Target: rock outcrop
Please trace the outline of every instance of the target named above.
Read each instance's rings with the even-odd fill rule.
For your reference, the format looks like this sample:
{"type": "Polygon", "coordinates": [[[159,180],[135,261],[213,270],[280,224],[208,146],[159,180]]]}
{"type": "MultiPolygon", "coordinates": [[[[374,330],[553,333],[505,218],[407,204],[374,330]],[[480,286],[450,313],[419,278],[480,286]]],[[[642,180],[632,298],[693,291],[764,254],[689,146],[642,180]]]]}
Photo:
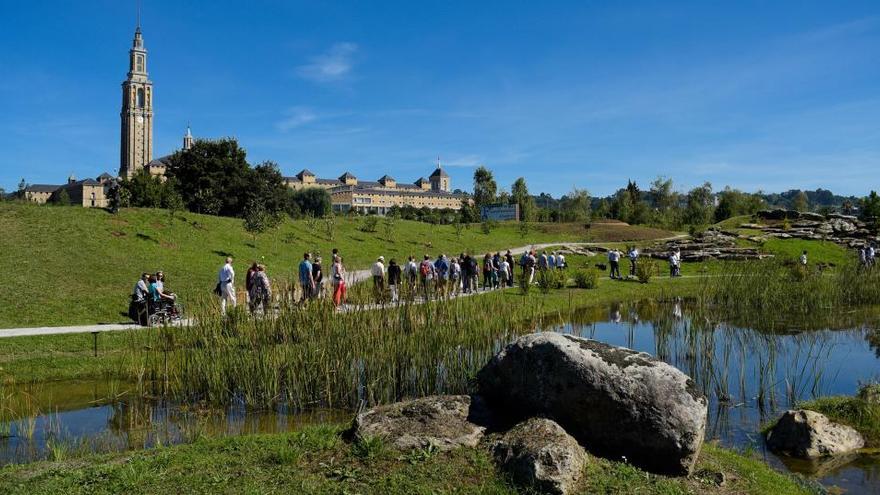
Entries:
{"type": "Polygon", "coordinates": [[[825,416],[817,412],[806,410],[789,410],[782,415],[766,436],[767,446],[775,452],[801,458],[812,458],[845,453],[864,447],[864,439],[856,430],[850,427],[832,422],[825,416]]]}
{"type": "Polygon", "coordinates": [[[492,453],[500,469],[506,472],[514,482],[542,493],[565,495],[573,492],[584,471],[587,459],[587,454],[577,441],[560,426],[552,420],[541,418],[532,418],[516,426],[507,432],[492,444],[492,453]]]}
{"type": "Polygon", "coordinates": [[[675,368],[646,354],[577,337],[549,332],[521,337],[501,351],[477,375],[479,389],[494,411],[508,415],[509,420],[518,421],[535,416],[545,416],[554,420],[590,450],[614,458],[624,457],[633,464],[651,471],[669,474],[690,474],[698,456],[704,436],[707,417],[707,400],[694,386],[690,378],[675,368]]]}
{"type": "Polygon", "coordinates": [[[433,396],[376,407],[358,415],[348,433],[352,438],[381,437],[388,440],[389,444],[400,450],[408,450],[432,446],[444,451],[463,446],[475,447],[484,437],[485,427],[475,423],[483,423],[484,419],[476,404],[479,400],[463,396],[433,396]]]}

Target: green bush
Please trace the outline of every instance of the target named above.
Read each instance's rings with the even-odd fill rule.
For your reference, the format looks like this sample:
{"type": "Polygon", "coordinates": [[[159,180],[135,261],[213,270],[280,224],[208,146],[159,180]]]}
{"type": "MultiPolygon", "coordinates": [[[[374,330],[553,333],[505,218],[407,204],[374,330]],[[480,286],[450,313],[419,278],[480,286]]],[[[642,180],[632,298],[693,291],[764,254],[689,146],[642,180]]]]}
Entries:
{"type": "Polygon", "coordinates": [[[573,276],[575,285],[576,287],[584,289],[593,289],[597,287],[599,278],[599,274],[596,270],[590,269],[582,269],[574,272],[573,276]]]}
{"type": "Polygon", "coordinates": [[[544,270],[538,270],[537,275],[538,285],[541,290],[546,293],[553,289],[560,289],[565,287],[567,279],[566,276],[562,270],[550,269],[546,269],[544,270]]]}
{"type": "Polygon", "coordinates": [[[640,283],[648,283],[652,277],[659,275],[659,266],[654,260],[648,259],[640,259],[636,268],[636,276],[640,283]]]}

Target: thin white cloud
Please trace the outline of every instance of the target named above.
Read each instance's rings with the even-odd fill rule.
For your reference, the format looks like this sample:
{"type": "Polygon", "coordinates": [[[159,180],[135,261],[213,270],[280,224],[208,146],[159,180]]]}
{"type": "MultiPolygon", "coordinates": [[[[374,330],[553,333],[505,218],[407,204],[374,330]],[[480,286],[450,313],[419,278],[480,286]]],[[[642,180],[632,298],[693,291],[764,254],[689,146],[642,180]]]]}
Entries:
{"type": "Polygon", "coordinates": [[[334,43],[325,53],[311,57],[309,63],[298,67],[296,70],[298,76],[311,81],[320,83],[333,82],[344,80],[350,76],[354,65],[354,57],[357,52],[358,47],[355,43],[345,42],[334,43]]]}
{"type": "Polygon", "coordinates": [[[474,168],[482,164],[484,160],[478,155],[473,154],[461,156],[450,160],[441,160],[441,165],[445,167],[451,167],[474,168]]]}
{"type": "Polygon", "coordinates": [[[287,110],[283,119],[276,123],[277,129],[282,132],[286,132],[314,121],[317,119],[317,115],[309,109],[304,107],[294,107],[287,110]]]}

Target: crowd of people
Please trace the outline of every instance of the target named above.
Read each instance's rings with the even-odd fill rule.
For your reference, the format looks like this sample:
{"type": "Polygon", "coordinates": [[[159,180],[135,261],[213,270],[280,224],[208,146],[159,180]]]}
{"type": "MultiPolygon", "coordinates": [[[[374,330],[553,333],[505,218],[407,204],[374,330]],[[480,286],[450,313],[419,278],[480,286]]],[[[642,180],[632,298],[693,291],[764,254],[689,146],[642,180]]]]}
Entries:
{"type": "MultiPolygon", "coordinates": [[[[412,255],[401,265],[393,258],[386,264],[385,256],[379,256],[370,268],[374,298],[377,303],[398,302],[405,296],[412,300],[417,296],[426,300],[515,286],[517,266],[519,283],[534,284],[536,273],[545,270],[562,270],[568,266],[563,252],[530,250],[522,253],[518,261],[508,249],[506,253],[490,252],[482,256],[463,253],[451,258],[442,253],[433,258],[427,254],[419,261],[412,255]]],[[[337,249],[333,249],[329,272],[326,276],[321,257],[305,252],[298,266],[297,277],[300,290],[300,302],[325,298],[329,294],[334,305],[338,307],[346,301],[347,290],[346,271],[342,258],[337,249]]],[[[176,305],[177,296],[166,288],[165,277],[161,270],[153,274],[143,273],[133,289],[129,313],[133,320],[146,324],[150,316],[159,310],[170,314],[179,314],[176,305]]],[[[264,265],[254,261],[247,270],[245,283],[247,302],[250,311],[263,313],[268,310],[273,294],[272,284],[264,265]]],[[[222,313],[237,305],[233,258],[228,256],[219,271],[214,293],[219,299],[222,313]]],[[[620,264],[626,258],[629,262],[629,277],[637,276],[640,253],[635,245],[622,250],[615,247],[607,251],[610,279],[623,279],[620,264]]],[[[858,249],[859,262],[862,267],[873,267],[876,262],[877,248],[872,244],[866,244],[858,249]]],[[[669,277],[681,277],[681,250],[675,249],[668,254],[669,277]]],[[[807,253],[805,250],[798,259],[799,264],[807,265],[807,253]]]]}

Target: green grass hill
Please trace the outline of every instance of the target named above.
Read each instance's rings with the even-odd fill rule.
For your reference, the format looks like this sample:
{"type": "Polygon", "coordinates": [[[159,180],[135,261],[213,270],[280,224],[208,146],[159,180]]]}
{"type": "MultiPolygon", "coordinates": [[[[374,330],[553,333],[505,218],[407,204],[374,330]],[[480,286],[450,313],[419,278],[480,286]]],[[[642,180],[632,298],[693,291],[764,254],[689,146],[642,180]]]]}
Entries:
{"type": "Polygon", "coordinates": [[[115,322],[128,320],[124,315],[130,293],[141,271],[165,271],[168,287],[181,295],[183,303],[197,295],[210,295],[220,265],[227,254],[234,255],[241,285],[247,265],[254,259],[266,264],[269,276],[277,280],[291,276],[304,251],[318,252],[327,258],[333,247],[340,249],[349,270],[366,268],[377,255],[403,260],[409,255],[490,251],[542,242],[585,241],[636,241],[674,235],[668,231],[624,225],[534,224],[524,232],[517,223],[500,223],[485,233],[481,225],[453,226],[398,220],[390,224],[383,219],[335,217],[332,226],[324,220],[287,220],[275,229],[255,236],[246,233],[241,220],[180,212],[173,216],[166,210],[125,209],[115,216],[103,210],[0,202],[0,328],[115,322]],[[367,227],[374,221],[373,232],[367,227]]]}

